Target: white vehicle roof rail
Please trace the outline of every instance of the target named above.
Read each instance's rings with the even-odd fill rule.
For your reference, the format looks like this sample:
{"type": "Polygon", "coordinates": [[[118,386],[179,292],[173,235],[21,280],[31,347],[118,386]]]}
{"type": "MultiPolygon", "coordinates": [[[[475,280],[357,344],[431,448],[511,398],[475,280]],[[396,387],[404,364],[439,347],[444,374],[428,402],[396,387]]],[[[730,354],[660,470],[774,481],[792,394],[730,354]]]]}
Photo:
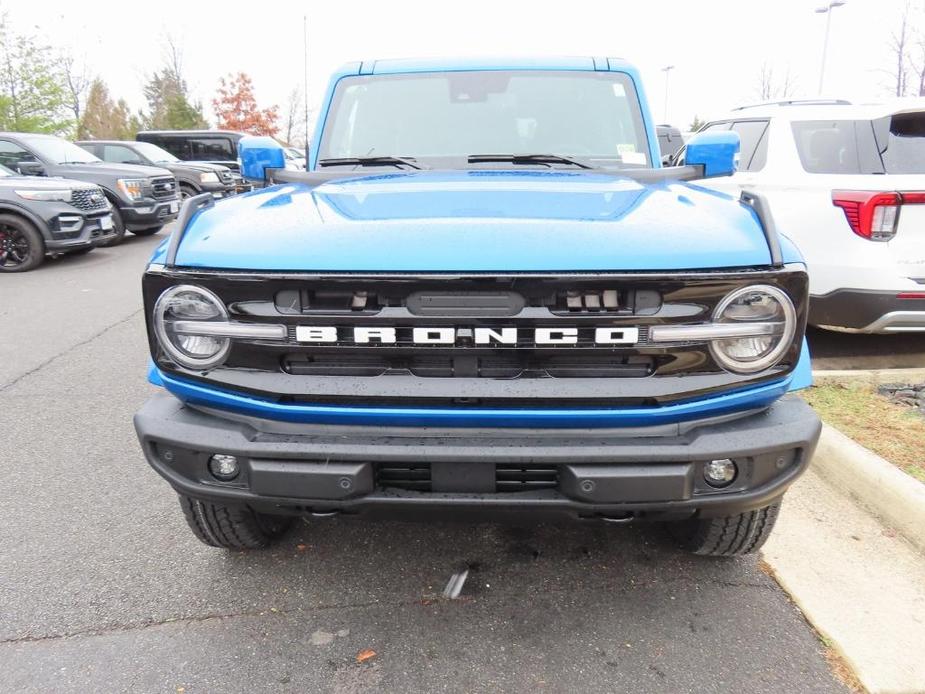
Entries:
{"type": "Polygon", "coordinates": [[[796,99],[792,100],[770,101],[740,106],[731,110],[735,111],[739,111],[747,109],[771,106],[809,106],[832,105],[852,105],[852,102],[842,99],[796,99]]]}

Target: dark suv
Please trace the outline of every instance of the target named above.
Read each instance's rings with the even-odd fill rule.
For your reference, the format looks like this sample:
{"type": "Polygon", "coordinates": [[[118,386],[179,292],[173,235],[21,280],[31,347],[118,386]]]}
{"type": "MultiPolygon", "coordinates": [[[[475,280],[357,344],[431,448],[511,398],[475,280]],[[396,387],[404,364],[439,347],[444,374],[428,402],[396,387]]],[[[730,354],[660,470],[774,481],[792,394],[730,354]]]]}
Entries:
{"type": "Polygon", "coordinates": [[[235,178],[228,167],[204,162],[184,162],[169,152],[158,146],[147,142],[125,141],[77,141],[76,144],[106,162],[137,165],[159,166],[167,169],[177,178],[181,200],[204,192],[211,193],[213,198],[220,199],[236,193],[235,178]]]}
{"type": "Polygon", "coordinates": [[[241,132],[221,130],[163,130],[161,131],[142,131],[137,133],[136,140],[142,142],[149,142],[169,151],[181,160],[188,161],[202,161],[224,165],[238,172],[237,142],[246,134],[241,132]]]}
{"type": "Polygon", "coordinates": [[[8,168],[0,166],[0,272],[19,272],[33,269],[41,263],[45,256],[88,251],[112,238],[115,234],[108,201],[99,187],[77,181],[57,178],[42,179],[17,175],[8,168]]]}
{"type": "Polygon", "coordinates": [[[167,223],[175,219],[179,210],[178,186],[176,180],[167,169],[106,163],[78,146],[61,138],[48,135],[0,132],[0,163],[22,175],[72,178],[99,186],[111,204],[115,233],[106,245],[120,243],[126,230],[144,237],[156,233],[167,223]]]}

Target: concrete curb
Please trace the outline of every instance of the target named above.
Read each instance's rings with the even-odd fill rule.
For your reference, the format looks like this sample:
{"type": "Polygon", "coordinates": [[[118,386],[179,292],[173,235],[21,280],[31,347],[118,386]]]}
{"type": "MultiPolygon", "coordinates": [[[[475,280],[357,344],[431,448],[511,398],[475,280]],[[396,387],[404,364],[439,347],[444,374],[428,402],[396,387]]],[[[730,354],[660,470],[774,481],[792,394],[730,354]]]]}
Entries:
{"type": "Polygon", "coordinates": [[[831,485],[851,497],[854,502],[882,520],[903,535],[921,551],[925,554],[925,485],[910,477],[884,459],[860,445],[833,427],[825,424],[812,463],[813,469],[831,485]]]}
{"type": "Polygon", "coordinates": [[[870,369],[848,370],[812,370],[814,380],[836,379],[840,380],[849,379],[864,380],[875,384],[896,383],[915,383],[925,381],[925,368],[896,368],[892,369],[870,369]]]}

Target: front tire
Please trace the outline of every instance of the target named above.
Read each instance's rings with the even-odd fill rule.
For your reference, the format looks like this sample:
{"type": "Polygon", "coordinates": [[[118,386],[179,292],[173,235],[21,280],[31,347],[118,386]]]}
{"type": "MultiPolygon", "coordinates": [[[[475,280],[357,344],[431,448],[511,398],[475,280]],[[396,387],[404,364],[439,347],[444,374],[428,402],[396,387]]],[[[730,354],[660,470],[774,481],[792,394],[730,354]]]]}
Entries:
{"type": "Polygon", "coordinates": [[[194,535],[206,545],[232,550],[260,549],[269,546],[287,530],[292,522],[292,518],[259,513],[246,506],[229,506],[203,501],[180,495],[180,503],[187,522],[194,535]]]}
{"type": "Polygon", "coordinates": [[[32,223],[25,219],[16,215],[8,214],[0,214],[0,272],[23,272],[33,269],[43,262],[46,250],[42,236],[32,223]]]}
{"type": "Polygon", "coordinates": [[[768,506],[736,515],[712,518],[695,518],[669,523],[669,531],[684,549],[698,555],[723,557],[738,556],[756,552],[767,540],[776,522],[780,508],[780,501],[768,506]]]}
{"type": "Polygon", "coordinates": [[[113,203],[111,212],[113,223],[113,227],[115,231],[115,235],[104,243],[99,245],[103,247],[111,247],[120,244],[124,239],[126,231],[123,219],[121,213],[118,208],[113,203]]]}

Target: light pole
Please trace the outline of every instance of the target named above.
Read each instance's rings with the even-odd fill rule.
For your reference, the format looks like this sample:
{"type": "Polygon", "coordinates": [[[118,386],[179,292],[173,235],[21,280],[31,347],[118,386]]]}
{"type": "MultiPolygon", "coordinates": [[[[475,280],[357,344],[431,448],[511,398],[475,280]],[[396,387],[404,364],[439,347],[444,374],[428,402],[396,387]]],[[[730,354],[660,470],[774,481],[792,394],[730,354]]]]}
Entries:
{"type": "Polygon", "coordinates": [[[846,4],[846,0],[832,0],[827,5],[816,9],[815,12],[821,14],[826,14],[826,26],[824,39],[820,72],[818,93],[821,97],[823,90],[827,51],[832,10],[837,7],[840,7],[846,4]]]}
{"type": "Polygon", "coordinates": [[[666,125],[668,121],[669,87],[669,77],[670,71],[674,69],[675,65],[670,65],[662,68],[662,70],[665,74],[665,83],[664,106],[664,116],[663,121],[666,125]]]}

